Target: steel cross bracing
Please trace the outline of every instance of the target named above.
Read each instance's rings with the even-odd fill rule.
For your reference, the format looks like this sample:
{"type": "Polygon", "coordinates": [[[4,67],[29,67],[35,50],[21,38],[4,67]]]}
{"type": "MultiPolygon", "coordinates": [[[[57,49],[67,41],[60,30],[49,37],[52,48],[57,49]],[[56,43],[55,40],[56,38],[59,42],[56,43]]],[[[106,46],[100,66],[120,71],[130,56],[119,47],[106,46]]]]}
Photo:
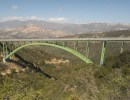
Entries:
{"type": "Polygon", "coordinates": [[[41,45],[49,46],[58,48],[66,51],[71,53],[72,54],[76,56],[82,60],[87,63],[95,63],[93,62],[89,59],[89,46],[91,42],[101,42],[102,44],[101,54],[100,61],[100,65],[103,65],[104,64],[105,54],[106,46],[108,42],[121,42],[120,53],[123,53],[124,49],[125,42],[130,42],[130,38],[61,38],[59,39],[0,39],[0,44],[3,57],[3,59],[4,63],[7,59],[9,59],[16,53],[20,50],[28,46],[41,45]],[[81,54],[78,50],[78,45],[81,41],[82,42],[86,43],[85,48],[86,48],[85,51],[85,55],[81,54]],[[68,43],[71,43],[69,42],[73,43],[73,49],[67,46],[68,43]]]}

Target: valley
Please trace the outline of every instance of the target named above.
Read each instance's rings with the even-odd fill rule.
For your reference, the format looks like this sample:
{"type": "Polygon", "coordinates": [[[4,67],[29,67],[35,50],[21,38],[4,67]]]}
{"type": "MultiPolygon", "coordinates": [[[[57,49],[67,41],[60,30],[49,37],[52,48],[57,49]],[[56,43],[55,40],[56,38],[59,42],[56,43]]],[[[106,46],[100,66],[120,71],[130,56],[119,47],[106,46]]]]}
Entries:
{"type": "MultiPolygon", "coordinates": [[[[115,42],[108,42],[106,47],[105,58],[105,62],[103,66],[100,66],[99,64],[101,53],[102,42],[91,42],[89,46],[89,59],[93,61],[93,64],[87,64],[80,59],[70,53],[60,49],[52,47],[46,46],[30,46],[25,48],[21,50],[17,53],[7,62],[4,64],[2,60],[3,58],[1,53],[0,58],[0,99],[3,100],[35,100],[33,99],[40,100],[53,100],[55,97],[55,100],[114,100],[126,100],[130,99],[130,84],[129,86],[130,78],[130,51],[129,53],[130,47],[130,42],[125,42],[124,48],[124,52],[120,54],[121,41],[117,43],[115,42]]],[[[6,28],[0,32],[1,38],[13,39],[17,38],[18,39],[29,39],[33,38],[37,39],[44,38],[46,39],[51,38],[93,38],[103,38],[110,37],[108,38],[117,37],[117,38],[124,37],[130,37],[130,30],[121,30],[115,31],[112,30],[108,32],[107,31],[101,32],[92,32],[94,31],[89,32],[85,31],[86,32],[80,34],[64,31],[62,29],[57,29],[51,30],[53,29],[43,27],[35,24],[27,24],[27,25],[15,27],[10,27],[6,28]]],[[[78,47],[77,49],[80,54],[85,54],[85,47],[86,43],[78,42],[78,47]]],[[[71,41],[66,44],[69,48],[73,49],[73,43],[71,41]]],[[[2,48],[1,51],[2,53],[2,48]]]]}
{"type": "MultiPolygon", "coordinates": [[[[126,100],[130,98],[130,84],[129,86],[130,78],[130,70],[129,66],[130,66],[129,60],[130,55],[129,50],[129,43],[125,43],[127,46],[127,48],[124,48],[124,53],[120,54],[120,43],[108,43],[105,56],[105,63],[102,67],[99,65],[100,55],[101,54],[100,49],[102,45],[101,43],[90,43],[90,53],[89,58],[93,61],[98,63],[91,64],[87,64],[78,58],[67,52],[56,48],[45,46],[33,46],[27,47],[21,50],[7,63],[3,63],[1,55],[0,69],[1,73],[0,80],[0,99],[10,99],[17,100],[19,97],[21,100],[32,99],[36,99],[41,100],[45,99],[50,100],[54,98],[57,100],[67,100],[65,99],[74,100],[87,100],[85,99],[94,100],[105,100],[109,99],[113,100],[126,99],[126,100]]],[[[129,31],[114,31],[116,32],[100,33],[104,35],[96,34],[81,34],[77,37],[86,37],[90,36],[92,37],[96,36],[96,38],[100,36],[108,36],[112,37],[113,34],[116,34],[116,37],[121,37],[123,32],[128,33],[123,36],[129,36],[129,31]]],[[[79,43],[78,49],[80,53],[84,53],[85,48],[83,48],[85,44],[79,43]]],[[[71,48],[73,47],[71,42],[67,45],[71,48]]]]}

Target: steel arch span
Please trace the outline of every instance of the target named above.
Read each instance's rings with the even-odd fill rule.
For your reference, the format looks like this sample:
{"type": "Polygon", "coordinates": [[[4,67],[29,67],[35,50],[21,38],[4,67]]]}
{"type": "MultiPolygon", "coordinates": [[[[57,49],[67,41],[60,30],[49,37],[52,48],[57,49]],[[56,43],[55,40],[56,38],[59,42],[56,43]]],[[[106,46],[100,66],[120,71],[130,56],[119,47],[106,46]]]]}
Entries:
{"type": "Polygon", "coordinates": [[[26,47],[35,45],[39,45],[50,46],[58,48],[66,51],[74,55],[79,58],[83,61],[88,64],[89,63],[94,63],[92,61],[87,58],[87,57],[76,51],[72,49],[67,47],[61,46],[55,44],[45,43],[28,43],[30,44],[26,44],[19,47],[14,50],[8,55],[4,58],[3,59],[4,62],[16,53],[20,50],[26,47]]]}

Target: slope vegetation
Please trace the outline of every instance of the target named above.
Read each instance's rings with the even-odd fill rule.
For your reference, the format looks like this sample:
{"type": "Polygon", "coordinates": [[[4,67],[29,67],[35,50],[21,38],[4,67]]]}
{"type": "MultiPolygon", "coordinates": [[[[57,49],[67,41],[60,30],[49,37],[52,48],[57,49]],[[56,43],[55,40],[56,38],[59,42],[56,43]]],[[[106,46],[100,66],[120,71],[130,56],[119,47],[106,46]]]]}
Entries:
{"type": "MultiPolygon", "coordinates": [[[[77,58],[61,50],[53,48],[51,49],[48,47],[30,47],[32,48],[27,48],[22,51],[18,53],[22,58],[34,66],[30,68],[29,64],[24,65],[20,60],[16,59],[14,59],[18,62],[20,62],[21,66],[25,68],[25,70],[20,72],[17,72],[13,70],[11,74],[4,76],[0,75],[0,99],[9,99],[18,100],[16,99],[24,100],[28,99],[30,100],[34,99],[41,100],[45,99],[46,100],[53,100],[55,97],[55,100],[129,100],[130,98],[130,83],[129,85],[130,79],[130,58],[130,52],[125,52],[119,55],[110,57],[106,60],[105,66],[101,67],[97,65],[87,65],[83,62],[77,58]],[[50,62],[54,61],[52,60],[55,59],[55,61],[68,61],[68,63],[47,63],[46,61],[50,62]],[[50,77],[45,76],[45,74],[39,72],[41,72],[41,71],[49,75],[50,77]],[[62,55],[57,55],[60,53],[62,55]],[[53,52],[56,51],[55,53],[53,52]]],[[[4,64],[0,66],[6,66],[4,67],[8,66],[4,64]]]]}

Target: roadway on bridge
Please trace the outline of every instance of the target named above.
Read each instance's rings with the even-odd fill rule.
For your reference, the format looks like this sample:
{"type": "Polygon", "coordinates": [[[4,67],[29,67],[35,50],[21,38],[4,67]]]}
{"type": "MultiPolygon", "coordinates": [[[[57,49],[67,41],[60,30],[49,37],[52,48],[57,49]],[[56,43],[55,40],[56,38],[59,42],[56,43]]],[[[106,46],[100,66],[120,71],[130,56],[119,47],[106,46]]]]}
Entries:
{"type": "Polygon", "coordinates": [[[1,42],[4,41],[2,42],[7,41],[130,41],[130,37],[124,37],[120,38],[121,37],[117,38],[62,38],[48,39],[0,39],[1,42]]]}

